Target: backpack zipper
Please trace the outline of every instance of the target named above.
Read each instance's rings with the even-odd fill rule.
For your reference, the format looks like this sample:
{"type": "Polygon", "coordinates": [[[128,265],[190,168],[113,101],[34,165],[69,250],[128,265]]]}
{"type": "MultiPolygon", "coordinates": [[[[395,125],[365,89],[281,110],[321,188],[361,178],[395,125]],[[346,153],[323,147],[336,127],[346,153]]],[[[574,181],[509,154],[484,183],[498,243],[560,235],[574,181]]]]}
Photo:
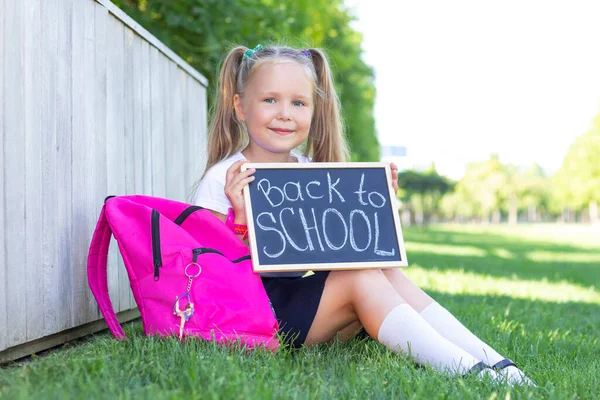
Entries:
{"type": "MultiPolygon", "coordinates": [[[[224,257],[226,256],[221,252],[215,249],[202,247],[200,248],[196,248],[191,251],[193,251],[193,255],[192,262],[197,262],[198,255],[208,253],[213,253],[218,254],[224,257]]],[[[229,260],[233,263],[238,263],[251,258],[250,255],[248,255],[235,260],[229,260]]]]}
{"type": "Polygon", "coordinates": [[[162,266],[162,259],[160,249],[160,240],[159,219],[160,215],[158,211],[153,209],[151,217],[151,225],[152,247],[153,251],[154,273],[154,279],[155,281],[159,280],[159,270],[162,266]]]}
{"type": "MultiPolygon", "coordinates": [[[[162,258],[160,248],[160,228],[159,221],[160,215],[158,211],[153,209],[151,217],[151,231],[153,255],[154,273],[154,280],[158,281],[160,277],[160,268],[162,268],[162,258]]],[[[193,255],[192,262],[197,262],[198,256],[201,254],[211,253],[218,254],[225,257],[223,253],[215,249],[203,247],[199,248],[192,249],[193,255]]],[[[250,259],[250,255],[246,255],[235,260],[229,260],[233,263],[238,263],[250,259]]],[[[191,212],[198,210],[196,209],[191,212]]]]}

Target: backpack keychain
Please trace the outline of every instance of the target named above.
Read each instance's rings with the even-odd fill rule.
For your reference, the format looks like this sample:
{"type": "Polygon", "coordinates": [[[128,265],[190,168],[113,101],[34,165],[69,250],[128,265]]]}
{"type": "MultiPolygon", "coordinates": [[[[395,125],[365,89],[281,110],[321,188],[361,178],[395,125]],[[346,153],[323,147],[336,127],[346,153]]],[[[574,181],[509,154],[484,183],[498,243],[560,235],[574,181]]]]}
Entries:
{"type": "Polygon", "coordinates": [[[184,326],[187,321],[194,315],[194,305],[191,299],[190,295],[193,279],[199,276],[202,270],[199,264],[192,262],[187,265],[184,271],[185,275],[188,277],[187,292],[179,296],[176,296],[176,300],[173,306],[172,311],[174,315],[180,317],[180,321],[179,338],[181,341],[183,334],[184,326]],[[182,298],[187,298],[187,303],[184,309],[182,311],[179,307],[179,300],[182,298]],[[192,274],[187,270],[191,267],[197,267],[198,271],[194,274],[192,274]]]}

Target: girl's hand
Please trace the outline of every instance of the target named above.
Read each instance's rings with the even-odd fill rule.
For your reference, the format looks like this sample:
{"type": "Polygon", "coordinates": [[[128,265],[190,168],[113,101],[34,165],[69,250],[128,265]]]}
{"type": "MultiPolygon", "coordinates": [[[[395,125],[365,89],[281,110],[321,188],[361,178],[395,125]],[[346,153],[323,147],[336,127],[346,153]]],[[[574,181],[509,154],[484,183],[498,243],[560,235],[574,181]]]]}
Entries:
{"type": "Polygon", "coordinates": [[[392,184],[394,191],[394,193],[397,193],[398,189],[398,167],[392,162],[390,165],[392,176],[392,184]]]}
{"type": "Polygon", "coordinates": [[[242,190],[247,184],[255,179],[252,175],[255,171],[254,169],[249,169],[243,172],[240,169],[242,165],[249,161],[245,160],[239,160],[230,166],[226,174],[226,181],[224,191],[232,206],[235,218],[233,223],[245,225],[246,223],[246,216],[243,196],[242,194],[242,190]]]}

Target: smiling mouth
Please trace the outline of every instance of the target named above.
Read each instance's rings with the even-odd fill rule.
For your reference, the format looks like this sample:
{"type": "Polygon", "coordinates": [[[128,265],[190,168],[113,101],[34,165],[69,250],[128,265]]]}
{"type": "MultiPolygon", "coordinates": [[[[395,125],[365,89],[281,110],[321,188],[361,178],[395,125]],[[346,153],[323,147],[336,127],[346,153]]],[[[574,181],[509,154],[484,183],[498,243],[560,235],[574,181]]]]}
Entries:
{"type": "Polygon", "coordinates": [[[294,132],[295,131],[287,129],[273,128],[268,128],[271,130],[280,135],[286,135],[290,134],[294,132]]]}

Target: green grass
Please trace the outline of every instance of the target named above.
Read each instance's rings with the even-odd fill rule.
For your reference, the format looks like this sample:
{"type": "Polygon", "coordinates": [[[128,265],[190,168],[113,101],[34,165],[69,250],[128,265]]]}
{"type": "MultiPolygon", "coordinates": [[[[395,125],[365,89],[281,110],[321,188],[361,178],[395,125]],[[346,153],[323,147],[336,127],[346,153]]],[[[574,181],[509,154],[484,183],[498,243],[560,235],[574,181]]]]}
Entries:
{"type": "Polygon", "coordinates": [[[0,398],[108,398],[112,399],[151,398],[181,399],[328,398],[392,399],[403,398],[444,399],[448,398],[487,399],[541,398],[555,399],[600,398],[600,230],[589,227],[538,225],[512,228],[504,226],[442,226],[425,229],[404,229],[410,266],[405,272],[496,350],[513,359],[538,384],[537,388],[509,387],[471,378],[446,377],[430,369],[418,368],[409,361],[390,352],[372,340],[360,339],[293,352],[281,350],[274,354],[262,351],[250,353],[238,348],[224,348],[205,342],[192,341],[182,344],[175,339],[144,338],[139,323],[128,324],[125,328],[130,340],[122,343],[103,333],[32,359],[11,364],[0,371],[0,398]]]}

